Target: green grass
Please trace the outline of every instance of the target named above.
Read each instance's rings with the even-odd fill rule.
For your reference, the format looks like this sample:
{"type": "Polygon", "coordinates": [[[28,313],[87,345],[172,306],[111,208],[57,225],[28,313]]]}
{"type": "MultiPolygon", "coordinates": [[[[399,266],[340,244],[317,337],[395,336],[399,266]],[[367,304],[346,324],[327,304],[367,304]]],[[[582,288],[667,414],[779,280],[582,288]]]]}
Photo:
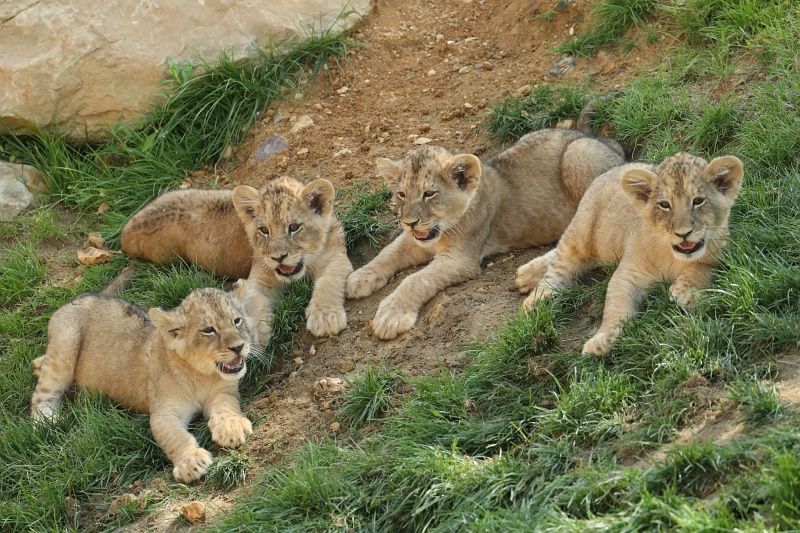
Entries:
{"type": "MultiPolygon", "coordinates": [[[[346,420],[365,424],[372,405],[385,404],[377,430],[354,436],[355,443],[309,444],[287,465],[268,470],[232,513],[214,527],[221,531],[269,530],[486,531],[712,531],[797,529],[800,525],[798,409],[781,403],[770,383],[780,372],[780,360],[800,346],[800,188],[798,102],[800,12],[788,2],[742,3],[757,20],[740,21],[737,35],[729,32],[735,13],[722,9],[741,2],[688,2],[678,12],[664,9],[667,24],[678,28],[689,9],[705,21],[700,42],[685,32],[683,48],[666,58],[663,71],[633,79],[616,98],[601,101],[591,88],[538,87],[527,97],[500,101],[490,113],[486,128],[498,141],[512,141],[527,132],[576,114],[587,100],[598,99],[595,128],[608,128],[636,157],[652,162],[683,149],[708,158],[729,152],[745,161],[745,184],[731,217],[731,242],[701,305],[686,312],[670,301],[666,283],[653,288],[606,358],[587,357],[565,347],[563,339],[574,336],[575,317],[600,318],[606,282],[583,283],[540,304],[534,315],[515,315],[488,340],[470,348],[472,362],[462,373],[403,378],[408,390],[395,395],[374,375],[359,382],[345,395],[346,420]],[[664,458],[654,454],[727,389],[747,422],[744,432],[729,439],[672,444],[664,458]]],[[[640,24],[656,3],[635,3],[643,12],[604,14],[620,22],[616,39],[629,24],[640,24]]],[[[630,7],[634,2],[600,2],[600,6],[630,7]]]]}
{"type": "Polygon", "coordinates": [[[632,26],[641,24],[646,18],[657,6],[657,2],[653,0],[600,0],[594,7],[592,20],[593,24],[591,30],[560,45],[555,49],[561,53],[589,57],[594,55],[600,48],[613,43],[618,43],[627,30],[632,26]]]}
{"type": "Polygon", "coordinates": [[[363,374],[354,382],[344,395],[344,401],[338,413],[339,417],[347,422],[351,428],[358,428],[376,421],[390,409],[393,399],[401,380],[399,375],[386,369],[375,370],[371,367],[367,367],[363,374]]]}
{"type": "Polygon", "coordinates": [[[352,251],[361,242],[367,241],[374,249],[381,243],[382,239],[397,226],[391,221],[378,218],[386,212],[391,194],[387,188],[372,189],[364,182],[357,182],[344,195],[346,207],[339,209],[337,215],[343,226],[345,231],[346,244],[348,251],[352,251]]]}

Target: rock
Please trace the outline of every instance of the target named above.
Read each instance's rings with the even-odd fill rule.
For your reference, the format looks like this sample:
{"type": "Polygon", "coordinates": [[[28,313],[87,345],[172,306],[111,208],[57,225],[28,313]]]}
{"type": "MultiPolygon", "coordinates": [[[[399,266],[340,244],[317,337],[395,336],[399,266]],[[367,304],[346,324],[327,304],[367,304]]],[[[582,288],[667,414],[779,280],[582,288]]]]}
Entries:
{"type": "Polygon", "coordinates": [[[558,122],[555,127],[558,129],[574,129],[576,126],[576,120],[574,119],[565,119],[558,122]]]}
{"type": "Polygon", "coordinates": [[[320,103],[315,103],[313,106],[314,109],[318,111],[323,111],[324,108],[322,104],[320,103]]]}
{"type": "Polygon", "coordinates": [[[292,127],[291,130],[292,133],[297,133],[306,128],[313,125],[314,123],[313,119],[308,115],[301,115],[296,121],[292,127]]]}
{"type": "Polygon", "coordinates": [[[529,84],[525,84],[519,88],[514,92],[514,96],[521,98],[529,96],[532,89],[531,85],[529,84]]]}
{"type": "Polygon", "coordinates": [[[471,67],[469,66],[464,66],[458,69],[458,71],[459,74],[464,74],[468,73],[471,69],[471,67]]]}
{"type": "Polygon", "coordinates": [[[332,432],[337,433],[340,431],[340,423],[336,421],[335,421],[330,424],[330,428],[332,432]]]}
{"type": "Polygon", "coordinates": [[[557,60],[550,66],[546,72],[547,75],[562,76],[575,68],[576,64],[576,57],[571,55],[564,55],[557,60]]]}
{"type": "Polygon", "coordinates": [[[37,192],[44,192],[48,188],[44,174],[34,167],[26,165],[8,162],[0,161],[0,175],[8,173],[24,184],[29,191],[37,192]]]}
{"type": "Polygon", "coordinates": [[[276,134],[272,134],[265,139],[261,144],[253,153],[253,157],[258,160],[266,160],[275,154],[283,152],[290,147],[283,137],[276,134]]]}
{"type": "Polygon", "coordinates": [[[303,364],[304,362],[303,358],[301,357],[297,357],[293,359],[294,363],[299,366],[303,364]]]}
{"type": "Polygon", "coordinates": [[[427,73],[428,76],[433,76],[437,73],[435,69],[430,69],[427,73]]]}
{"type": "Polygon", "coordinates": [[[333,154],[333,157],[340,157],[346,155],[352,154],[352,150],[348,148],[344,147],[333,154]]]}
{"type": "Polygon", "coordinates": [[[343,391],[345,391],[347,386],[345,381],[340,378],[330,377],[320,378],[314,385],[312,393],[314,398],[317,402],[321,409],[328,409],[332,407],[343,391]]]}
{"type": "Polygon", "coordinates": [[[414,140],[414,144],[418,145],[422,145],[430,143],[432,139],[425,137],[418,137],[414,140]]]}
{"type": "Polygon", "coordinates": [[[31,205],[33,201],[33,197],[24,184],[15,177],[21,174],[21,169],[12,168],[19,166],[8,167],[4,165],[0,169],[0,221],[7,222],[12,220],[22,211],[31,205]]]}
{"type": "Polygon", "coordinates": [[[108,203],[104,202],[102,202],[98,207],[96,211],[97,214],[104,214],[110,210],[110,207],[108,203]]]}
{"type": "Polygon", "coordinates": [[[355,369],[355,365],[352,361],[348,360],[341,360],[336,362],[335,366],[336,370],[342,373],[346,373],[355,369]]]}
{"type": "Polygon", "coordinates": [[[228,160],[232,158],[234,154],[234,151],[233,146],[229,145],[228,144],[221,155],[221,159],[224,160],[228,160]]]}
{"type": "Polygon", "coordinates": [[[206,508],[205,504],[199,501],[193,501],[182,507],[181,516],[189,523],[194,525],[205,521],[206,513],[206,508]]]}
{"type": "Polygon", "coordinates": [[[213,62],[224,50],[234,61],[250,54],[253,48],[266,46],[270,42],[305,35],[309,27],[343,29],[350,27],[371,9],[371,0],[303,0],[254,4],[251,0],[208,0],[192,3],[190,10],[182,0],[145,0],[131,3],[125,0],[8,0],[0,5],[0,118],[14,131],[29,131],[34,125],[49,126],[68,133],[75,140],[98,139],[107,136],[108,126],[119,121],[133,123],[154,105],[163,89],[159,82],[170,74],[167,58],[179,64],[203,58],[213,62]]]}
{"type": "Polygon", "coordinates": [[[426,133],[430,131],[431,127],[429,123],[424,123],[420,125],[419,130],[420,133],[426,133]]]}
{"type": "Polygon", "coordinates": [[[99,233],[93,232],[88,235],[86,242],[81,249],[77,251],[77,256],[78,260],[81,264],[90,266],[99,264],[106,263],[111,259],[112,252],[106,248],[105,241],[99,233]]]}
{"type": "Polygon", "coordinates": [[[345,86],[343,86],[336,91],[339,95],[343,95],[347,93],[349,91],[349,87],[345,86]]]}
{"type": "Polygon", "coordinates": [[[300,155],[299,156],[308,154],[309,153],[309,149],[307,148],[301,148],[296,151],[296,155],[300,155]]]}
{"type": "Polygon", "coordinates": [[[314,357],[315,356],[317,351],[315,345],[311,345],[310,349],[309,350],[309,355],[310,357],[314,357]]]}

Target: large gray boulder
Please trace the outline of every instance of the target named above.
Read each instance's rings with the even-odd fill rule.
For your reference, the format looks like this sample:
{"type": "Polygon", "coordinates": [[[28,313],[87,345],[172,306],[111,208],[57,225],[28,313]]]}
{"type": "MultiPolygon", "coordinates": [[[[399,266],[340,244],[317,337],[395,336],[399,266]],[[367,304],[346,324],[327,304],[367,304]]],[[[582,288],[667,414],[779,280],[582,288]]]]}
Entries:
{"type": "Polygon", "coordinates": [[[189,61],[201,58],[213,60],[224,51],[236,58],[271,41],[296,36],[310,28],[326,28],[335,23],[337,28],[346,29],[370,10],[370,0],[3,0],[0,4],[0,116],[12,130],[20,131],[33,126],[54,126],[78,139],[102,136],[109,125],[119,121],[131,121],[150,109],[161,90],[158,83],[166,76],[166,60],[189,61]]]}

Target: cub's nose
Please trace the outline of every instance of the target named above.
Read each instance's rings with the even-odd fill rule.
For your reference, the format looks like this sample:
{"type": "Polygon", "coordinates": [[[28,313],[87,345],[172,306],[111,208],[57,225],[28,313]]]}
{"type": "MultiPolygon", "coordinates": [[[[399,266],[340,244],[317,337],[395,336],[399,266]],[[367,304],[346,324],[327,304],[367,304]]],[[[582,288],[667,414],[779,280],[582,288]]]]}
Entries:
{"type": "Polygon", "coordinates": [[[404,221],[404,223],[413,229],[420,221],[419,217],[418,219],[415,220],[410,222],[404,221]]]}
{"type": "Polygon", "coordinates": [[[675,231],[675,234],[679,237],[685,240],[693,231],[693,227],[687,231],[675,231]]]}
{"type": "Polygon", "coordinates": [[[241,355],[242,350],[244,347],[244,343],[238,344],[240,345],[229,347],[231,351],[238,355],[241,355]]]}
{"type": "Polygon", "coordinates": [[[288,252],[284,252],[278,255],[271,255],[272,259],[279,263],[283,261],[288,255],[288,252]]]}

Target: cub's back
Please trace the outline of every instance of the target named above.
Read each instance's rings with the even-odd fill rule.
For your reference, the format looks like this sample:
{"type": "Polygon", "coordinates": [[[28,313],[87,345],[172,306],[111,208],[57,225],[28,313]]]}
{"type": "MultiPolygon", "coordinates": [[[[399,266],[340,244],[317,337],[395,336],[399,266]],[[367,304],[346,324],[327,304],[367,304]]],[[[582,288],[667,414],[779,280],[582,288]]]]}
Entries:
{"type": "Polygon", "coordinates": [[[244,229],[232,203],[232,192],[225,190],[194,190],[188,189],[167,192],[155,199],[135,214],[126,224],[121,233],[121,249],[130,256],[158,263],[181,259],[197,264],[222,276],[237,278],[246,278],[250,270],[252,251],[244,229]]]}
{"type": "MultiPolygon", "coordinates": [[[[75,380],[79,386],[99,390],[116,402],[143,412],[148,411],[147,384],[148,374],[147,353],[155,328],[144,310],[125,300],[98,294],[87,294],[80,296],[57,311],[50,323],[49,329],[75,327],[79,333],[79,351],[75,373],[75,380]]],[[[56,332],[50,331],[50,337],[56,332]]]]}

